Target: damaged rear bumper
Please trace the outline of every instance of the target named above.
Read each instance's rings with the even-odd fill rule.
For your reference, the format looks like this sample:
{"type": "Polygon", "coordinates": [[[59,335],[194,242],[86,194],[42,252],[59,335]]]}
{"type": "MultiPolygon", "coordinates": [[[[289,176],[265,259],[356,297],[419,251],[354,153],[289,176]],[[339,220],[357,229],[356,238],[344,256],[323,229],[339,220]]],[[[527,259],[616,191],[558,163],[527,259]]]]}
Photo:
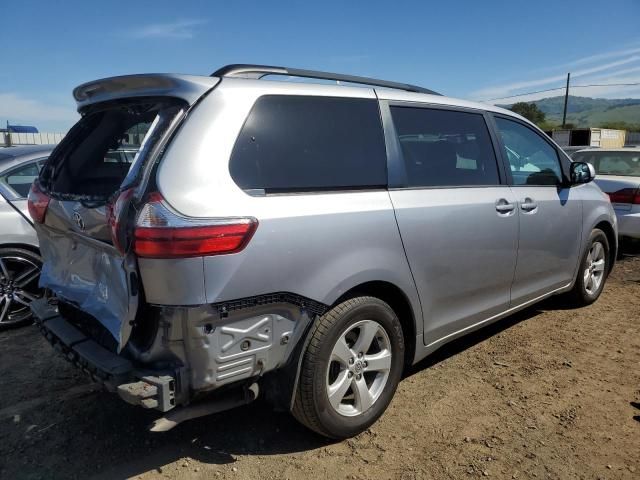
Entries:
{"type": "Polygon", "coordinates": [[[31,304],[36,322],[45,338],[69,361],[129,403],[163,411],[201,400],[224,387],[225,391],[252,385],[268,373],[278,371],[277,375],[270,375],[268,382],[272,387],[266,390],[278,408],[290,408],[299,364],[298,359],[305,334],[315,317],[322,314],[326,307],[311,300],[288,293],[276,293],[215,304],[190,307],[151,306],[140,321],[157,326],[143,333],[144,342],[140,342],[137,333],[121,353],[116,353],[115,345],[105,343],[102,335],[90,327],[100,321],[62,302],[55,304],[56,298],[39,300],[31,304]]]}
{"type": "Polygon", "coordinates": [[[151,372],[137,369],[131,361],[107,349],[86,335],[60,315],[56,306],[48,303],[47,298],[32,302],[31,306],[36,324],[45,338],[64,358],[89,375],[93,381],[101,384],[109,391],[118,393],[122,399],[129,403],[159,410],[165,412],[175,407],[176,375],[167,374],[167,372],[151,372]]]}

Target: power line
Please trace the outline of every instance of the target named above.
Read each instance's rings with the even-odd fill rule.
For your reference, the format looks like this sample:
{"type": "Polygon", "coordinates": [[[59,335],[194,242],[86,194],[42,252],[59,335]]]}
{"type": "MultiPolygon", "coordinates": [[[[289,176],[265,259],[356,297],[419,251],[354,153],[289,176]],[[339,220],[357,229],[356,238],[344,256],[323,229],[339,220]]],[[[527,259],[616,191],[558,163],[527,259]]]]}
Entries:
{"type": "Polygon", "coordinates": [[[571,89],[572,88],[582,88],[586,87],[603,86],[635,86],[640,85],[640,82],[636,82],[634,83],[620,83],[600,84],[579,85],[572,85],[571,89]]]}
{"type": "Polygon", "coordinates": [[[523,96],[535,94],[540,93],[550,92],[551,91],[564,90],[565,87],[556,87],[558,88],[554,88],[536,91],[519,94],[509,96],[501,97],[494,98],[485,100],[485,101],[489,101],[505,99],[513,98],[523,96]]]}
{"type": "MultiPolygon", "coordinates": [[[[500,97],[484,100],[485,101],[489,101],[500,100],[519,97],[523,96],[560,90],[564,90],[566,87],[558,87],[554,88],[524,93],[508,96],[500,97]]],[[[634,83],[621,83],[599,84],[575,85],[571,85],[571,88],[603,87],[612,86],[636,86],[640,85],[640,82],[636,82],[634,83]]]]}

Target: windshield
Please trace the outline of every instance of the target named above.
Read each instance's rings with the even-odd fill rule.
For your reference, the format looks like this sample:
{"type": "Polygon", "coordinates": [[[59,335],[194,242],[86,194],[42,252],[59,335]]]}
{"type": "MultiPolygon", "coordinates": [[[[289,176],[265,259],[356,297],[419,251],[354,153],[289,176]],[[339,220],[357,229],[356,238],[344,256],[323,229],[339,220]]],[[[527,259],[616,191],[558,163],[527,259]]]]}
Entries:
{"type": "Polygon", "coordinates": [[[591,163],[594,167],[597,174],[604,175],[629,176],[640,176],[640,149],[632,151],[619,151],[585,152],[577,153],[572,157],[574,161],[578,161],[591,163]]]}

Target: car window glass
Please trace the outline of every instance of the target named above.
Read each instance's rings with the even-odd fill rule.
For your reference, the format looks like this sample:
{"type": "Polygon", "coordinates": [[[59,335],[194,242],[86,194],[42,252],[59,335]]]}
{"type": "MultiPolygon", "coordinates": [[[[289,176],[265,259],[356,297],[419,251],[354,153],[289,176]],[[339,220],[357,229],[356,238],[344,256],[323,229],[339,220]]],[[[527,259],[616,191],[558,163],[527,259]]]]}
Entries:
{"type": "Polygon", "coordinates": [[[135,150],[123,150],[122,153],[124,155],[125,159],[126,162],[131,163],[134,161],[137,151],[135,150]]]}
{"type": "Polygon", "coordinates": [[[393,106],[391,111],[395,127],[402,150],[407,176],[408,187],[491,185],[500,184],[496,159],[485,120],[482,114],[436,109],[398,106],[393,106]]]}
{"type": "Polygon", "coordinates": [[[256,190],[268,193],[377,187],[386,187],[386,151],[377,100],[368,99],[278,95],[265,95],[256,101],[236,141],[230,162],[230,173],[237,185],[246,190],[256,190]]]}
{"type": "Polygon", "coordinates": [[[501,118],[496,118],[496,123],[504,145],[505,155],[508,160],[514,184],[519,185],[559,185],[562,181],[562,173],[557,153],[555,149],[538,134],[531,129],[517,122],[501,118]]]}
{"type": "Polygon", "coordinates": [[[599,168],[601,173],[620,174],[627,174],[633,168],[632,164],[619,157],[603,157],[599,163],[599,168]]]}
{"type": "Polygon", "coordinates": [[[20,197],[27,197],[32,183],[37,178],[39,171],[37,164],[33,162],[15,169],[2,177],[2,181],[17,193],[20,197]]]}
{"type": "Polygon", "coordinates": [[[41,179],[43,187],[56,195],[69,196],[83,195],[98,200],[110,197],[118,188],[132,185],[141,175],[144,157],[151,154],[152,146],[157,144],[169,128],[173,120],[183,112],[184,104],[179,100],[171,98],[158,100],[146,99],[128,100],[124,103],[117,102],[102,105],[94,110],[87,112],[67,134],[51,155],[42,172],[41,179]],[[123,149],[129,151],[145,150],[142,155],[137,155],[131,164],[122,153],[123,149]]]}
{"type": "Polygon", "coordinates": [[[630,176],[640,176],[640,151],[623,151],[621,152],[594,152],[587,161],[593,164],[597,174],[607,175],[630,176]]]}
{"type": "Polygon", "coordinates": [[[120,152],[116,151],[108,151],[105,155],[104,161],[107,163],[117,163],[121,162],[121,159],[120,152]]]}

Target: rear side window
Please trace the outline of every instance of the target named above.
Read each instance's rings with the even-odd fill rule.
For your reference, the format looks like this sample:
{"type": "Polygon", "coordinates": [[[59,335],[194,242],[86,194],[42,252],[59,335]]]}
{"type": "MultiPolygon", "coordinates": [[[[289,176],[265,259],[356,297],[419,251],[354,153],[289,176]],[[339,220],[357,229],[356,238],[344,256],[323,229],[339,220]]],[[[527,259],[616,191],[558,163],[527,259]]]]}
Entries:
{"type": "Polygon", "coordinates": [[[407,176],[408,187],[495,185],[500,183],[496,158],[484,117],[480,114],[438,109],[397,106],[390,109],[402,150],[407,176]]]}
{"type": "Polygon", "coordinates": [[[266,193],[384,187],[387,183],[385,145],[377,100],[329,97],[268,95],[259,98],[254,105],[236,142],[230,162],[230,173],[237,185],[246,190],[262,191],[266,193]]]}

